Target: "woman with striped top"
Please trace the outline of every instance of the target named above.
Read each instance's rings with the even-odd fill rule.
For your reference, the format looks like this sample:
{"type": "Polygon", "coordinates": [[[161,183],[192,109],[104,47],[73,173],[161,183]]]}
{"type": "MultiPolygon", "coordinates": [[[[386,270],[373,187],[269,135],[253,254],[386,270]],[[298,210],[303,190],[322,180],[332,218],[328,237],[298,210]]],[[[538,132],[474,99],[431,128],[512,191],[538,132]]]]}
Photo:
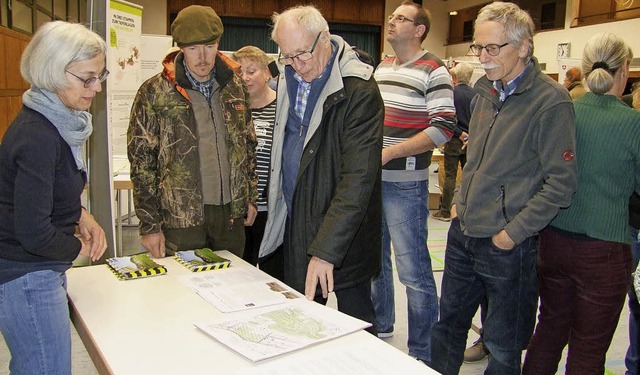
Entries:
{"type": "Polygon", "coordinates": [[[267,259],[258,260],[258,253],[263,236],[267,219],[267,194],[266,187],[268,182],[273,130],[276,106],[276,92],[269,85],[271,74],[268,66],[270,61],[269,57],[259,48],[252,46],[245,46],[234,53],[233,57],[241,66],[240,73],[248,88],[250,95],[250,103],[253,122],[258,142],[256,149],[259,197],[257,201],[258,209],[258,214],[252,226],[245,227],[246,239],[243,259],[254,265],[260,264],[261,269],[275,277],[281,279],[281,267],[269,267],[271,257],[282,253],[274,254],[267,259]]]}

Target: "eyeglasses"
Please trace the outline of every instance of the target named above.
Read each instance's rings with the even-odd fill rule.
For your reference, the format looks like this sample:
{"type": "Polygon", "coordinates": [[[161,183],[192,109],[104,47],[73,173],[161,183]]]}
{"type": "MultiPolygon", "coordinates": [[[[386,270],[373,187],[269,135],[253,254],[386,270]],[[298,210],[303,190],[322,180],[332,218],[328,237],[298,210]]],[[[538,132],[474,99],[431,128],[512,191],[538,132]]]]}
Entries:
{"type": "Polygon", "coordinates": [[[296,55],[292,56],[285,56],[280,54],[278,58],[279,62],[284,65],[293,65],[294,59],[298,59],[298,60],[303,62],[308,61],[313,57],[313,53],[314,51],[320,36],[321,36],[322,32],[319,32],[310,50],[301,52],[296,55]]]}
{"type": "Polygon", "coordinates": [[[387,18],[388,22],[392,22],[394,20],[400,23],[409,22],[415,23],[415,21],[404,16],[400,15],[389,15],[387,18]]]}
{"type": "Polygon", "coordinates": [[[504,42],[506,43],[500,45],[496,44],[489,44],[485,46],[480,45],[478,44],[474,44],[470,45],[470,51],[475,55],[479,57],[483,49],[485,49],[490,56],[497,56],[500,52],[501,48],[506,46],[510,43],[508,42],[504,42]]]}
{"type": "Polygon", "coordinates": [[[105,81],[110,72],[106,69],[97,77],[91,77],[87,79],[82,78],[75,74],[67,70],[65,71],[75,77],[79,80],[83,82],[83,84],[84,88],[88,88],[93,85],[96,81],[103,82],[105,81]]]}

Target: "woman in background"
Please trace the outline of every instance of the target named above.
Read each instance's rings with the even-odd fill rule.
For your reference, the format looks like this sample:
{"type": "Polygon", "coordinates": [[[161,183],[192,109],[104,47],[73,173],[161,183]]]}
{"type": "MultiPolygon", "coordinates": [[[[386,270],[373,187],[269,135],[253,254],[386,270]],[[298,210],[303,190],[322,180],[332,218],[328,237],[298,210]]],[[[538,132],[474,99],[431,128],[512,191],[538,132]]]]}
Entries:
{"type": "Polygon", "coordinates": [[[233,53],[233,59],[241,65],[240,73],[248,88],[253,122],[258,142],[256,149],[258,182],[258,214],[252,226],[245,226],[245,247],[243,259],[253,265],[260,264],[260,269],[281,280],[283,276],[282,271],[281,248],[263,259],[259,259],[259,251],[265,229],[267,218],[267,191],[273,133],[276,105],[276,92],[268,85],[272,77],[269,68],[270,59],[263,50],[253,46],[246,46],[233,53]]]}
{"type": "MultiPolygon", "coordinates": [[[[569,207],[560,211],[548,228],[541,232],[537,266],[540,282],[540,311],[538,323],[526,354],[523,373],[536,375],[555,374],[564,346],[569,345],[565,374],[603,374],[606,356],[624,303],[632,265],[628,224],[629,214],[628,208],[629,198],[634,191],[640,191],[640,113],[625,105],[620,99],[627,81],[632,53],[627,43],[621,38],[612,34],[600,34],[591,38],[583,49],[582,68],[590,92],[574,101],[576,129],[576,154],[578,169],[578,188],[569,207]]],[[[574,157],[570,149],[560,156],[566,159],[574,157]]]]}
{"type": "Polygon", "coordinates": [[[80,253],[95,261],[101,257],[106,248],[105,234],[93,217],[81,205],[81,195],[87,180],[84,158],[84,144],[92,132],[91,115],[87,112],[96,93],[102,90],[101,83],[108,75],[105,65],[106,44],[99,35],[78,24],[57,21],[43,24],[35,34],[23,53],[20,66],[22,76],[32,86],[23,95],[23,106],[8,129],[0,146],[0,329],[12,356],[9,367],[11,375],[71,374],[71,341],[65,272],[80,253]],[[76,225],[80,234],[75,236],[76,225]]]}

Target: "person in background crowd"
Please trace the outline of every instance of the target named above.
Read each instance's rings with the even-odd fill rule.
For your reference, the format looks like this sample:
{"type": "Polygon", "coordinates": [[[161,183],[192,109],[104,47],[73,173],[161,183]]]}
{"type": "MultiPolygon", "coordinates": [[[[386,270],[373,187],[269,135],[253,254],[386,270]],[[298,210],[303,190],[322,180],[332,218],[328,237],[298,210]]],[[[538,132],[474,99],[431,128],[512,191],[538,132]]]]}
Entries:
{"type": "Polygon", "coordinates": [[[65,272],[80,253],[94,261],[99,259],[106,249],[106,238],[103,230],[81,204],[81,196],[88,179],[83,147],[93,130],[89,109],[96,94],[102,90],[102,83],[110,73],[105,69],[106,44],[100,36],[79,24],[56,21],[41,25],[25,49],[20,62],[21,76],[32,86],[23,95],[23,106],[4,136],[0,149],[0,329],[11,354],[9,373],[34,375],[71,374],[71,336],[65,272]],[[76,225],[80,233],[76,237],[76,225]]]}
{"type": "Polygon", "coordinates": [[[381,339],[393,335],[395,316],[395,306],[391,249],[393,245],[397,273],[401,283],[405,286],[408,304],[408,354],[428,364],[431,356],[430,343],[431,326],[437,320],[438,312],[437,292],[427,245],[428,191],[428,169],[433,148],[445,143],[451,138],[456,121],[453,97],[453,82],[448,70],[440,58],[421,47],[430,29],[431,22],[430,15],[425,8],[408,0],[401,3],[388,18],[386,38],[393,48],[396,56],[387,58],[376,69],[375,77],[384,101],[385,109],[382,184],[383,211],[382,232],[382,270],[372,283],[372,298],[376,313],[376,319],[381,339]]]}
{"type": "Polygon", "coordinates": [[[564,348],[568,345],[566,374],[604,374],[606,354],[616,328],[626,295],[632,264],[628,223],[629,217],[629,199],[633,192],[640,192],[640,113],[626,106],[620,99],[627,82],[632,53],[627,43],[617,35],[607,33],[593,36],[583,49],[582,66],[589,92],[574,102],[576,121],[576,140],[578,171],[578,189],[569,207],[560,211],[548,228],[541,232],[537,270],[540,278],[540,312],[536,328],[527,350],[522,374],[540,375],[555,374],[564,348]]]}
{"type": "Polygon", "coordinates": [[[277,251],[262,259],[258,257],[260,245],[264,234],[267,218],[267,186],[269,179],[269,171],[276,106],[276,92],[268,86],[272,76],[269,67],[270,59],[265,52],[255,46],[244,46],[233,54],[233,59],[239,63],[241,67],[240,73],[247,86],[250,96],[250,103],[254,127],[258,142],[256,150],[257,163],[256,168],[258,176],[258,197],[257,204],[258,212],[253,225],[245,227],[245,246],[243,259],[254,265],[260,264],[260,269],[279,279],[283,279],[282,268],[282,251],[280,247],[277,251]]]}
{"type": "MultiPolygon", "coordinates": [[[[374,324],[374,313],[371,301],[370,280],[380,269],[380,240],[379,229],[381,224],[380,159],[382,144],[383,102],[373,76],[373,67],[359,60],[358,55],[341,37],[330,34],[327,21],[314,6],[298,6],[274,15],[272,37],[280,49],[279,61],[285,68],[279,76],[276,117],[271,160],[271,173],[268,190],[268,221],[260,252],[260,258],[272,253],[284,242],[284,281],[311,300],[326,304],[328,293],[335,291],[339,311],[374,324]]],[[[373,334],[377,333],[374,326],[368,329],[373,334]]]]}
{"type": "MultiPolygon", "coordinates": [[[[627,370],[624,375],[635,375],[639,373],[640,369],[640,304],[633,283],[633,276],[632,281],[628,291],[630,316],[629,314],[629,346],[626,353],[625,359],[625,363],[627,370]]],[[[631,269],[636,270],[640,259],[640,239],[638,235],[640,227],[640,195],[634,192],[629,202],[629,229],[632,241],[631,245],[633,265],[631,269]]],[[[637,81],[633,86],[633,92],[622,97],[623,102],[636,110],[640,110],[640,86],[637,81]]]]}
{"type": "Polygon", "coordinates": [[[156,258],[179,251],[206,247],[216,250],[228,250],[240,257],[244,254],[245,238],[244,225],[251,225],[256,217],[257,183],[258,179],[255,170],[255,154],[256,138],[252,123],[247,92],[241,78],[235,71],[237,64],[217,51],[224,25],[211,7],[192,5],[181,10],[171,26],[172,37],[180,49],[174,61],[175,81],[170,75],[161,73],[143,83],[137,93],[132,107],[127,138],[127,150],[131,168],[131,179],[134,186],[133,194],[142,246],[156,258]]]}
{"type": "Polygon", "coordinates": [[[567,71],[565,76],[563,85],[567,89],[572,100],[578,99],[583,96],[586,92],[582,82],[582,70],[578,67],[573,67],[567,71]]]}
{"type": "Polygon", "coordinates": [[[529,14],[515,4],[507,2],[492,2],[481,9],[475,22],[474,41],[470,51],[478,56],[486,75],[477,81],[475,88],[478,94],[469,126],[468,160],[462,174],[462,180],[451,209],[452,219],[447,241],[441,297],[440,319],[432,329],[432,368],[446,375],[458,373],[462,362],[469,328],[480,303],[486,300],[487,308],[483,326],[484,345],[490,353],[485,374],[520,374],[522,350],[527,344],[533,331],[537,306],[538,286],[535,266],[538,243],[538,232],[547,226],[561,208],[567,207],[576,188],[575,134],[573,106],[566,89],[543,73],[533,53],[534,24],[529,14]]]}
{"type": "MultiPolygon", "coordinates": [[[[640,305],[633,283],[633,278],[631,278],[631,282],[628,289],[629,303],[629,346],[626,353],[625,359],[625,363],[627,370],[625,375],[636,375],[640,369],[640,305]]],[[[640,257],[640,240],[638,237],[640,226],[640,195],[634,192],[629,202],[629,230],[631,237],[631,251],[633,264],[631,269],[636,270],[640,257]]]]}
{"type": "Polygon", "coordinates": [[[630,107],[637,109],[639,109],[640,107],[640,81],[636,81],[632,86],[631,92],[621,97],[621,100],[630,107]]]}
{"type": "Polygon", "coordinates": [[[443,221],[450,221],[450,208],[453,198],[458,171],[458,167],[463,168],[466,163],[466,145],[468,141],[469,122],[471,115],[471,103],[476,94],[475,90],[470,85],[470,83],[474,68],[470,64],[462,62],[454,67],[451,72],[455,85],[453,91],[457,123],[454,128],[451,140],[446,143],[444,147],[444,156],[445,178],[442,199],[440,209],[432,215],[435,219],[443,221]]]}

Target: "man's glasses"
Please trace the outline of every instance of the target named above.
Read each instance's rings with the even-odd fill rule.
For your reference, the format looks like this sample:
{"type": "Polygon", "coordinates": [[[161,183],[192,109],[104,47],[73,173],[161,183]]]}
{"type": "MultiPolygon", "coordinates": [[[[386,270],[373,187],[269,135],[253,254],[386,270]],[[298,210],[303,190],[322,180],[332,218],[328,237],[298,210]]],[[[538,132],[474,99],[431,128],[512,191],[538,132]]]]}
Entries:
{"type": "Polygon", "coordinates": [[[83,84],[84,88],[88,88],[93,85],[96,81],[103,82],[105,81],[110,72],[106,69],[97,77],[91,77],[87,79],[82,78],[75,74],[67,70],[65,71],[75,77],[79,80],[83,82],[83,84]]]}
{"type": "Polygon", "coordinates": [[[281,64],[286,65],[293,65],[294,59],[298,59],[298,60],[303,62],[308,61],[313,57],[313,53],[314,51],[320,36],[322,33],[321,31],[316,38],[310,50],[301,52],[296,55],[292,56],[286,56],[279,54],[278,60],[281,64]]]}
{"type": "Polygon", "coordinates": [[[387,18],[388,22],[390,22],[394,20],[400,23],[409,22],[415,23],[415,21],[404,16],[400,15],[389,15],[387,18]]]}
{"type": "Polygon", "coordinates": [[[489,44],[485,46],[480,45],[478,44],[474,44],[470,45],[470,51],[475,55],[479,57],[483,49],[485,49],[487,53],[491,56],[497,56],[500,52],[501,48],[506,46],[510,43],[508,42],[505,43],[500,45],[496,44],[489,44]]]}

